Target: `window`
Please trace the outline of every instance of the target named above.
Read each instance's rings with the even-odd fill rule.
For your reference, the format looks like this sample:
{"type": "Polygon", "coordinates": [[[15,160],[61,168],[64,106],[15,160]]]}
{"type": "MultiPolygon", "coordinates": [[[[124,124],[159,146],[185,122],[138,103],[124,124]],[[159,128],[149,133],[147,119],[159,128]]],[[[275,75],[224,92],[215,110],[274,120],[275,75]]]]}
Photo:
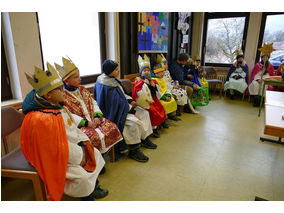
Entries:
{"type": "Polygon", "coordinates": [[[9,100],[13,98],[12,95],[11,87],[10,85],[10,81],[8,69],[6,57],[2,35],[1,33],[1,101],[9,100]]]}
{"type": "MultiPolygon", "coordinates": [[[[273,48],[277,50],[272,52],[269,61],[273,64],[275,69],[277,69],[279,65],[284,61],[284,13],[263,13],[260,34],[259,38],[258,49],[262,47],[264,43],[273,43],[273,48]]],[[[256,56],[256,63],[261,60],[260,59],[260,51],[257,51],[256,56]]]]}
{"type": "Polygon", "coordinates": [[[95,12],[58,13],[51,13],[42,11],[44,12],[38,12],[38,18],[44,66],[45,67],[47,61],[52,64],[55,62],[62,65],[62,56],[66,57],[68,56],[76,65],[79,68],[81,77],[87,77],[102,73],[101,72],[101,56],[100,41],[99,18],[99,14],[95,12]]]}
{"type": "Polygon", "coordinates": [[[202,64],[214,66],[230,66],[235,59],[234,51],[241,48],[244,52],[246,33],[247,35],[247,30],[249,15],[249,13],[205,13],[203,39],[202,64]]]}

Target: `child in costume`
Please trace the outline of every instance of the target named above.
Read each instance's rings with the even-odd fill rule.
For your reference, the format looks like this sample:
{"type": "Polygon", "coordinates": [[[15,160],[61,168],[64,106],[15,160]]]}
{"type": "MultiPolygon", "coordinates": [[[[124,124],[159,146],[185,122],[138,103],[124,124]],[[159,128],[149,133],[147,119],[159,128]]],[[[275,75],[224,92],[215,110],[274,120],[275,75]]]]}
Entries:
{"type": "Polygon", "coordinates": [[[102,197],[107,195],[108,191],[100,189],[100,187],[97,183],[97,178],[105,163],[100,153],[90,142],[88,137],[77,127],[81,125],[81,118],[71,113],[63,104],[64,99],[63,94],[63,84],[54,67],[47,62],[47,72],[35,67],[35,74],[32,78],[26,74],[27,79],[34,89],[27,95],[23,103],[23,112],[26,114],[21,128],[21,148],[23,153],[26,158],[36,170],[44,183],[49,200],[61,200],[63,193],[73,197],[79,197],[83,200],[94,200],[96,190],[102,197]]]}
{"type": "MultiPolygon", "coordinates": [[[[191,102],[193,106],[204,106],[208,105],[209,101],[209,93],[208,86],[202,86],[201,82],[200,81],[199,76],[204,75],[204,72],[201,72],[200,67],[200,57],[198,56],[194,56],[192,60],[189,60],[187,64],[185,66],[184,74],[184,78],[188,83],[192,84],[194,89],[192,95],[191,102]]],[[[204,77],[203,82],[205,81],[207,82],[205,78],[204,77]]]]}
{"type": "MultiPolygon", "coordinates": [[[[280,65],[276,71],[275,69],[272,75],[273,76],[283,76],[284,70],[284,62],[281,64],[280,65]]],[[[275,91],[279,91],[284,92],[284,86],[278,86],[268,85],[268,90],[275,91]]]]}
{"type": "Polygon", "coordinates": [[[241,93],[244,93],[247,88],[248,82],[248,66],[244,60],[244,58],[242,50],[236,50],[235,53],[237,56],[236,55],[236,60],[231,67],[226,79],[226,81],[224,85],[224,91],[229,90],[230,90],[230,96],[233,101],[234,97],[234,90],[235,90],[241,93]]]}
{"type": "Polygon", "coordinates": [[[168,93],[171,93],[174,97],[178,106],[178,109],[176,113],[177,115],[181,115],[181,112],[183,112],[183,108],[185,104],[186,105],[188,100],[187,95],[185,90],[181,88],[181,87],[176,80],[176,83],[172,78],[169,71],[168,70],[168,64],[166,59],[163,54],[158,54],[156,61],[157,64],[161,64],[164,69],[164,74],[163,78],[165,79],[167,85],[167,89],[168,93]]]}
{"type": "Polygon", "coordinates": [[[146,162],[150,159],[140,150],[140,146],[151,149],[156,149],[157,145],[151,142],[149,137],[152,133],[152,128],[149,113],[141,107],[137,106],[135,101],[128,95],[122,84],[118,79],[120,71],[119,67],[117,62],[110,60],[105,60],[102,66],[103,73],[98,77],[94,87],[94,96],[104,115],[110,120],[115,123],[116,123],[123,135],[126,144],[128,145],[129,151],[128,157],[140,162],[146,162]]]}
{"type": "Polygon", "coordinates": [[[260,104],[260,100],[262,92],[263,86],[263,81],[268,77],[273,74],[274,69],[273,65],[269,62],[270,55],[275,49],[272,48],[273,43],[269,44],[264,44],[262,48],[258,49],[261,51],[261,61],[255,64],[255,65],[252,72],[249,87],[249,93],[252,97],[253,101],[253,106],[259,106],[260,104]]]}
{"type": "Polygon", "coordinates": [[[149,95],[153,101],[154,102],[149,104],[150,108],[146,110],[149,112],[151,123],[154,129],[155,134],[159,136],[158,129],[157,131],[157,126],[161,125],[165,128],[169,128],[169,126],[166,122],[166,114],[163,106],[159,100],[160,99],[162,95],[161,94],[160,89],[156,80],[151,79],[150,63],[149,59],[145,53],[144,57],[144,61],[141,56],[138,57],[138,61],[140,74],[136,79],[134,86],[133,84],[132,93],[132,97],[134,101],[136,101],[140,95],[140,93],[149,93],[149,95]]]}
{"type": "Polygon", "coordinates": [[[157,81],[158,85],[159,85],[160,91],[162,95],[160,99],[160,101],[163,106],[165,110],[165,112],[169,119],[177,121],[179,120],[181,120],[176,117],[177,104],[173,96],[168,89],[166,81],[164,77],[164,69],[161,64],[158,64],[154,66],[153,71],[153,79],[157,81]]]}
{"type": "Polygon", "coordinates": [[[65,90],[64,91],[64,104],[69,110],[71,112],[81,117],[83,123],[87,122],[87,124],[80,128],[89,138],[93,145],[95,147],[102,153],[107,152],[110,148],[123,139],[121,134],[119,130],[115,124],[103,117],[103,115],[96,101],[92,98],[90,93],[85,87],[80,84],[81,80],[79,70],[74,63],[67,59],[63,57],[63,67],[55,63],[55,65],[64,83],[65,90]]]}

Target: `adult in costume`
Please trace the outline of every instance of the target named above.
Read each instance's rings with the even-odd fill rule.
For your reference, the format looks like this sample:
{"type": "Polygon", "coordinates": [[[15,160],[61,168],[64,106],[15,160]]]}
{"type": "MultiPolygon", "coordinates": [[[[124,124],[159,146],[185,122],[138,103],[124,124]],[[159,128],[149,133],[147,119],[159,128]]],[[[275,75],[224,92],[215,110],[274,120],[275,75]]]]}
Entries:
{"type": "Polygon", "coordinates": [[[254,106],[259,106],[263,85],[263,80],[273,74],[274,69],[273,65],[269,62],[270,55],[275,49],[272,48],[273,43],[269,44],[264,44],[262,48],[258,49],[261,51],[261,61],[255,64],[255,65],[252,72],[249,87],[249,93],[252,97],[254,106]]]}
{"type": "Polygon", "coordinates": [[[94,87],[94,96],[99,106],[103,113],[108,119],[117,124],[118,127],[122,133],[126,144],[128,145],[129,151],[128,157],[129,157],[140,162],[147,162],[149,158],[143,154],[143,153],[140,149],[140,144],[146,148],[154,149],[158,146],[152,143],[149,137],[152,133],[152,128],[150,120],[149,113],[145,110],[140,107],[136,106],[135,100],[134,102],[130,96],[129,96],[119,80],[117,79],[119,75],[119,69],[118,65],[115,61],[109,60],[105,60],[102,66],[103,74],[100,75],[97,80],[94,87]]]}
{"type": "Polygon", "coordinates": [[[166,82],[168,94],[169,93],[173,95],[175,99],[179,109],[176,113],[178,115],[182,115],[179,113],[183,111],[184,104],[185,105],[186,105],[188,100],[187,95],[185,90],[181,88],[181,87],[178,83],[173,80],[168,69],[168,64],[166,59],[163,54],[158,54],[156,61],[157,64],[161,64],[164,69],[164,78],[166,82]]]}
{"type": "Polygon", "coordinates": [[[99,151],[93,147],[88,138],[82,131],[77,128],[81,120],[78,116],[71,114],[63,105],[63,84],[55,69],[47,62],[48,71],[46,72],[36,67],[35,74],[32,78],[26,74],[28,80],[34,89],[26,97],[23,103],[23,111],[26,115],[21,128],[21,148],[23,153],[26,158],[37,171],[44,183],[49,200],[61,200],[63,193],[73,197],[80,197],[84,200],[94,200],[94,193],[97,189],[103,191],[105,197],[108,191],[100,189],[96,185],[98,176],[105,163],[99,151]]]}
{"type": "Polygon", "coordinates": [[[248,66],[244,60],[244,58],[242,50],[236,50],[235,53],[237,56],[236,55],[236,60],[231,66],[224,85],[224,91],[229,90],[230,90],[230,95],[231,99],[234,99],[234,90],[235,90],[241,93],[244,93],[247,88],[248,84],[248,66]]]}
{"type": "Polygon", "coordinates": [[[67,59],[63,57],[62,59],[63,63],[63,67],[55,63],[56,68],[64,82],[64,105],[68,108],[70,112],[79,116],[83,119],[82,122],[87,122],[88,125],[80,128],[89,138],[92,144],[102,153],[107,152],[110,148],[123,139],[121,134],[119,130],[116,125],[112,122],[103,117],[103,115],[96,101],[92,98],[90,93],[85,87],[80,84],[81,80],[79,70],[74,63],[67,59]]]}
{"type": "Polygon", "coordinates": [[[160,89],[156,80],[151,79],[150,68],[150,63],[149,59],[145,53],[144,58],[144,60],[140,55],[138,58],[139,69],[140,75],[137,77],[132,89],[132,97],[135,102],[141,94],[144,93],[149,94],[149,95],[153,101],[152,103],[149,103],[149,107],[147,110],[149,113],[151,121],[152,126],[155,128],[155,133],[158,130],[154,127],[156,127],[163,124],[164,129],[169,127],[167,123],[166,122],[166,114],[163,106],[159,100],[162,96],[160,89]]]}
{"type": "Polygon", "coordinates": [[[174,60],[170,63],[169,64],[169,71],[171,76],[173,80],[178,81],[179,85],[181,85],[182,88],[186,90],[188,98],[188,104],[186,104],[184,108],[184,112],[189,112],[198,113],[198,112],[194,110],[190,102],[190,99],[194,89],[198,89],[193,86],[193,85],[189,83],[184,80],[184,66],[186,65],[188,58],[188,57],[185,53],[181,53],[176,60],[174,60]]]}

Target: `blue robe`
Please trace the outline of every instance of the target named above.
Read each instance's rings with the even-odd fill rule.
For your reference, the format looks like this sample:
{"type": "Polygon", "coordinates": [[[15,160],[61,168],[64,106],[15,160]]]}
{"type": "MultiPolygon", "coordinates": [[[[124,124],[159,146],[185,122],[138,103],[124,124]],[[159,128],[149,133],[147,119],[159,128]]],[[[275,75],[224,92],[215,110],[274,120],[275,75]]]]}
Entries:
{"type": "MultiPolygon", "coordinates": [[[[109,120],[115,123],[118,127],[121,133],[123,132],[124,126],[128,112],[129,112],[129,105],[127,100],[124,95],[121,91],[119,87],[112,84],[109,84],[109,82],[104,82],[100,80],[103,75],[105,74],[102,74],[95,83],[93,93],[94,91],[94,97],[96,101],[104,116],[105,117],[109,120]]],[[[117,146],[120,152],[126,150],[127,146],[123,140],[116,145],[114,146],[117,146]]],[[[111,80],[116,81],[121,84],[118,80],[114,79],[111,79],[108,77],[111,80]]]]}
{"type": "MultiPolygon", "coordinates": [[[[246,75],[245,79],[247,84],[248,84],[248,75],[249,77],[248,69],[248,65],[245,63],[243,63],[241,67],[246,74],[246,75]]],[[[231,65],[229,72],[227,76],[226,81],[229,81],[229,79],[231,75],[237,68],[236,66],[233,65],[235,64],[231,65]]]]}
{"type": "Polygon", "coordinates": [[[202,86],[199,80],[199,72],[198,67],[197,69],[195,65],[191,65],[193,66],[185,66],[184,69],[184,79],[192,82],[197,85],[197,86],[202,87],[202,86]],[[194,78],[192,79],[187,78],[187,75],[190,75],[188,74],[193,75],[194,78]]]}

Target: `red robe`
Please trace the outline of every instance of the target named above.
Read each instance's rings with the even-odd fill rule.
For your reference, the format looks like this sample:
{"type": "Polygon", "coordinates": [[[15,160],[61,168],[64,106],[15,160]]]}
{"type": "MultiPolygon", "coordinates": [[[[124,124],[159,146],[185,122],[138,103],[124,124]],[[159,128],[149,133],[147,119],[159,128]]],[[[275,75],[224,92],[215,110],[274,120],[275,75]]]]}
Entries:
{"type": "Polygon", "coordinates": [[[59,109],[43,109],[38,111],[31,111],[26,115],[21,128],[21,148],[23,153],[26,158],[36,170],[45,184],[47,196],[49,194],[49,200],[61,200],[64,190],[66,172],[69,155],[69,149],[64,122],[59,109]]]}
{"type": "MultiPolygon", "coordinates": [[[[159,100],[156,96],[152,97],[152,98],[154,102],[150,104],[150,109],[146,109],[149,113],[151,121],[152,126],[156,126],[160,125],[165,121],[166,117],[165,111],[164,108],[159,100]]],[[[134,101],[136,101],[138,97],[138,95],[137,93],[141,90],[144,83],[144,81],[142,80],[137,80],[133,86],[132,91],[132,97],[134,101]]],[[[157,86],[158,84],[153,78],[152,80],[157,86]]]]}
{"type": "MultiPolygon", "coordinates": [[[[104,134],[105,138],[104,138],[106,149],[108,149],[114,145],[117,142],[122,139],[122,136],[118,128],[114,123],[110,121],[105,118],[101,119],[101,123],[97,128],[104,134]]],[[[65,98],[64,102],[65,106],[69,109],[69,111],[83,118],[86,118],[83,108],[79,100],[72,95],[71,94],[71,93],[66,90],[64,90],[64,98],[65,98]]],[[[90,92],[82,86],[81,85],[78,89],[83,99],[89,114],[92,120],[93,122],[94,120],[94,116],[93,118],[94,111],[94,107],[92,98],[90,92]]],[[[99,135],[95,129],[91,127],[84,127],[80,128],[89,138],[92,144],[100,151],[102,150],[102,144],[99,135]]]]}

